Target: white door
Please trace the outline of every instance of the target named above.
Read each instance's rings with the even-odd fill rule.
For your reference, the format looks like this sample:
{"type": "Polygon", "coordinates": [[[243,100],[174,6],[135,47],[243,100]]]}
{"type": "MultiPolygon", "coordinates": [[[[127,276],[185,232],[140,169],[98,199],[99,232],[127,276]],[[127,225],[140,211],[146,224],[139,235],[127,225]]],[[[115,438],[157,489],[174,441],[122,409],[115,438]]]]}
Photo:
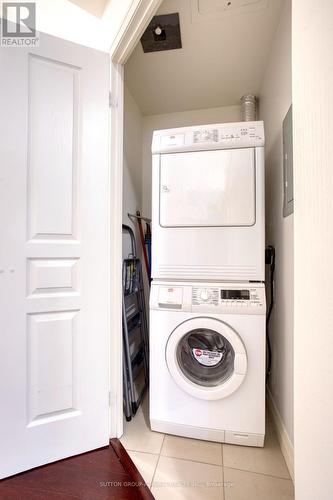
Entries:
{"type": "Polygon", "coordinates": [[[198,317],[182,322],[171,334],[166,345],[166,360],[170,374],[181,389],[192,396],[206,400],[215,400],[227,397],[236,391],[242,383],[247,373],[247,356],[245,347],[239,335],[227,323],[208,317],[198,317]]]}
{"type": "Polygon", "coordinates": [[[107,323],[107,250],[108,119],[109,55],[42,34],[39,49],[5,48],[0,49],[1,83],[1,103],[0,218],[1,230],[0,263],[1,310],[0,325],[0,477],[5,477],[27,469],[103,446],[108,444],[108,346],[107,323]]]}
{"type": "Polygon", "coordinates": [[[224,150],[165,154],[161,155],[160,166],[160,225],[164,227],[223,226],[252,226],[256,222],[255,199],[255,157],[253,147],[235,150],[224,150]]]}

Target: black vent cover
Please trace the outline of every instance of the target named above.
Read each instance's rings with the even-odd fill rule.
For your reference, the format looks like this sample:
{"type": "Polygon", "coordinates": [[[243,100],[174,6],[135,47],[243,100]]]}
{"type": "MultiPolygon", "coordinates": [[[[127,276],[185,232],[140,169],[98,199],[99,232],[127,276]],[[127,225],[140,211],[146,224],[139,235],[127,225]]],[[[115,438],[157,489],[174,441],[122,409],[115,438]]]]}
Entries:
{"type": "Polygon", "coordinates": [[[182,48],[179,18],[179,13],[171,13],[173,14],[160,15],[154,16],[148,26],[141,38],[142,47],[144,52],[151,52],[169,50],[182,48]]]}

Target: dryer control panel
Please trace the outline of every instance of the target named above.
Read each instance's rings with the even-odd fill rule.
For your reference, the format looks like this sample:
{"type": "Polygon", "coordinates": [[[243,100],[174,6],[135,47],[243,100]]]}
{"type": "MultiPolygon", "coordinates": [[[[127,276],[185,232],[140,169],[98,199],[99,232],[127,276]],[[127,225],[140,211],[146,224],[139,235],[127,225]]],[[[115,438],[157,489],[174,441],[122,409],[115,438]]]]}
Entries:
{"type": "Polygon", "coordinates": [[[262,121],[256,121],[252,122],[248,122],[228,123],[186,127],[174,129],[160,130],[154,132],[152,144],[152,153],[156,154],[177,152],[194,151],[198,150],[227,149],[257,147],[263,147],[265,142],[264,133],[264,126],[262,121]]]}
{"type": "Polygon", "coordinates": [[[265,291],[265,284],[259,284],[215,284],[198,283],[196,284],[174,283],[153,283],[151,289],[150,307],[153,309],[169,309],[183,311],[203,313],[232,314],[265,314],[266,310],[265,291]]]}

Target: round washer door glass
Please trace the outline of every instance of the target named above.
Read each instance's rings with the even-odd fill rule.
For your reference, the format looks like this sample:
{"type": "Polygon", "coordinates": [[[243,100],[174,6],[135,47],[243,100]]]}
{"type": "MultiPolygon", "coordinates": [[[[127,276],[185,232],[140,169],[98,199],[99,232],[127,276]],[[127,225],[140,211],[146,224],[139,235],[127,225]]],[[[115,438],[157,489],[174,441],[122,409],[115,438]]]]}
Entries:
{"type": "Polygon", "coordinates": [[[242,383],[246,375],[247,369],[247,357],[244,345],[240,337],[235,330],[225,323],[213,318],[198,317],[182,322],[171,334],[166,345],[166,359],[170,374],[179,387],[188,393],[201,399],[219,399],[234,393],[242,383]]]}
{"type": "Polygon", "coordinates": [[[191,331],[179,341],[176,355],[179,366],[183,373],[188,379],[197,384],[208,387],[217,386],[223,383],[230,378],[234,371],[234,363],[235,353],[233,348],[229,341],[222,335],[215,331],[203,328],[199,328],[191,331]]]}

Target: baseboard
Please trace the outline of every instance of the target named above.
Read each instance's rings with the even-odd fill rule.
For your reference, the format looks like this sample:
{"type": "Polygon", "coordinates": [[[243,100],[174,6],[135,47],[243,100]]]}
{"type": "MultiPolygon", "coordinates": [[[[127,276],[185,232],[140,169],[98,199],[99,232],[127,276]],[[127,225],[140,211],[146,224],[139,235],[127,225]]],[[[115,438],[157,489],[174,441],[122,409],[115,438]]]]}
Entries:
{"type": "Polygon", "coordinates": [[[184,437],[224,443],[236,444],[238,445],[256,447],[264,447],[264,434],[247,433],[242,431],[216,429],[200,427],[190,425],[171,422],[150,418],[151,429],[154,431],[162,432],[166,434],[176,435],[184,437]]]}
{"type": "Polygon", "coordinates": [[[277,408],[271,393],[268,388],[267,393],[267,398],[268,408],[273,420],[277,434],[278,439],[282,453],[286,462],[290,475],[294,482],[294,448],[292,443],[289,437],[284,424],[282,420],[281,416],[277,408]]]}

